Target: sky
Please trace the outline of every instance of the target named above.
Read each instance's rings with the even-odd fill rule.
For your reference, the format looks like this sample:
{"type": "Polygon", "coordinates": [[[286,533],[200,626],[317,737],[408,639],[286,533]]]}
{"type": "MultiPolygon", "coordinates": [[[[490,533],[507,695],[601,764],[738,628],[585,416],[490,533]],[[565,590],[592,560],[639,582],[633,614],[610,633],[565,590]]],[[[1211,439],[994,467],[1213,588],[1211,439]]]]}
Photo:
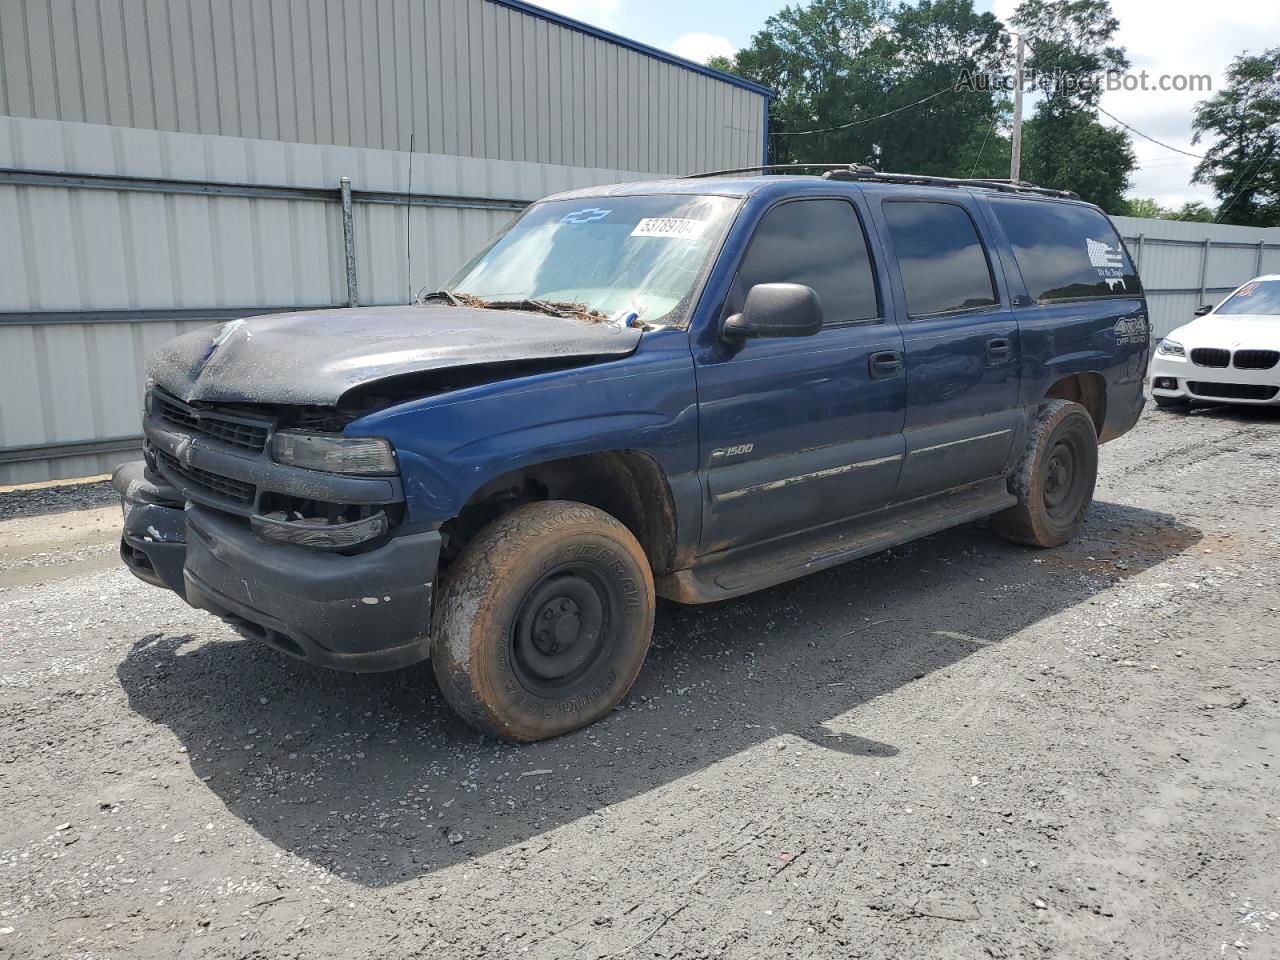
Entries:
{"type": "MultiPolygon", "coordinates": [[[[1163,75],[1207,75],[1214,91],[1222,88],[1227,65],[1244,50],[1256,53],[1280,42],[1280,3],[1251,0],[1222,0],[1210,5],[1198,0],[1111,0],[1121,27],[1114,41],[1126,49],[1133,73],[1145,69],[1153,78],[1163,75]]],[[[700,62],[715,54],[728,54],[746,43],[788,0],[534,0],[544,7],[700,62]]],[[[1192,145],[1191,117],[1195,102],[1210,95],[1204,92],[1116,91],[1103,94],[1102,107],[1122,121],[1160,141],[1192,153],[1202,153],[1206,145],[1192,145]]],[[[1210,188],[1188,182],[1196,160],[1130,134],[1138,163],[1129,195],[1153,198],[1164,207],[1176,207],[1187,201],[1215,202],[1210,188]]],[[[976,0],[976,6],[1007,20],[1018,0],[976,0]]]]}

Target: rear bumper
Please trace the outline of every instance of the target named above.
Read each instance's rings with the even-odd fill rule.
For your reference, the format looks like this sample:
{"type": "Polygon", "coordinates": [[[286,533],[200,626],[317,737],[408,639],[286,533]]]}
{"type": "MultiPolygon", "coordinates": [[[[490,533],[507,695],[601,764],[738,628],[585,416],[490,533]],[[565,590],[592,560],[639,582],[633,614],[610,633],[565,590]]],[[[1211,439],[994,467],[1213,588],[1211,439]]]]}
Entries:
{"type": "Polygon", "coordinates": [[[140,462],[120,468],[112,481],[127,505],[121,559],[141,580],[176,591],[192,606],[212,612],[247,636],[262,641],[291,656],[343,671],[368,672],[400,668],[427,657],[433,589],[441,536],[433,531],[395,537],[377,549],[349,556],[263,541],[243,521],[209,510],[181,505],[173,488],[147,475],[140,462]]]}

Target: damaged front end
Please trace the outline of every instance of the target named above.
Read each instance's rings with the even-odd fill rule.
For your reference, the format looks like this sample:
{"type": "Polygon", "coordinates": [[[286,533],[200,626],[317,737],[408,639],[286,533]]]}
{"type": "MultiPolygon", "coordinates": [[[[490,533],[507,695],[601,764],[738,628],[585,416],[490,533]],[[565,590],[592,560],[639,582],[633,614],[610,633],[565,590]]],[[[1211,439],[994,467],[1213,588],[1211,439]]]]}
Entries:
{"type": "Polygon", "coordinates": [[[246,634],[288,654],[326,666],[353,671],[392,669],[426,658],[433,584],[441,537],[435,529],[416,529],[407,523],[403,487],[394,451],[384,439],[350,437],[341,432],[349,418],[328,407],[189,403],[154,386],[146,393],[145,460],[120,466],[112,480],[125,505],[121,559],[141,580],[176,591],[192,606],[212,612],[246,634]]]}
{"type": "Polygon", "coordinates": [[[357,308],[252,317],[194,331],[168,341],[151,356],[144,418],[145,460],[120,467],[113,480],[126,506],[121,558],[141,580],[174,590],[187,601],[288,654],[339,669],[366,671],[400,667],[427,657],[432,600],[442,539],[437,522],[409,517],[399,454],[385,438],[349,435],[348,425],[371,413],[424,397],[616,359],[634,352],[641,333],[558,315],[429,304],[401,307],[357,308]]]}

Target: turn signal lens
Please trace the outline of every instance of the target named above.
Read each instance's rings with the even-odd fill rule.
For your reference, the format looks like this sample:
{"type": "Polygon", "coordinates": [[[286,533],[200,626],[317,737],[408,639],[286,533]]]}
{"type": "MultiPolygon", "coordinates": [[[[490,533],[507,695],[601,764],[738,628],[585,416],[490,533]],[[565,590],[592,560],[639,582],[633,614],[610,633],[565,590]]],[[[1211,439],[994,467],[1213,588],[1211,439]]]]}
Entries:
{"type": "Polygon", "coordinates": [[[294,431],[281,431],[274,434],[271,445],[271,458],[281,464],[332,473],[366,475],[388,475],[397,473],[396,457],[390,443],[386,439],[374,437],[350,437],[339,434],[323,434],[294,431]]]}

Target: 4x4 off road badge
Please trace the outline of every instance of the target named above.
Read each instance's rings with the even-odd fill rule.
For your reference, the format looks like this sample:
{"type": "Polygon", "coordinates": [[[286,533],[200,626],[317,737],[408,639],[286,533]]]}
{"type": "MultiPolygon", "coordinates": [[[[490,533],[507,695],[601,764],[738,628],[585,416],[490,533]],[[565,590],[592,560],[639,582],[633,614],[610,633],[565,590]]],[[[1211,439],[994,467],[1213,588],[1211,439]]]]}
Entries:
{"type": "Polygon", "coordinates": [[[1122,318],[1115,323],[1114,330],[1115,342],[1119,345],[1145,343],[1148,338],[1148,325],[1144,316],[1138,314],[1137,316],[1122,318]]]}

